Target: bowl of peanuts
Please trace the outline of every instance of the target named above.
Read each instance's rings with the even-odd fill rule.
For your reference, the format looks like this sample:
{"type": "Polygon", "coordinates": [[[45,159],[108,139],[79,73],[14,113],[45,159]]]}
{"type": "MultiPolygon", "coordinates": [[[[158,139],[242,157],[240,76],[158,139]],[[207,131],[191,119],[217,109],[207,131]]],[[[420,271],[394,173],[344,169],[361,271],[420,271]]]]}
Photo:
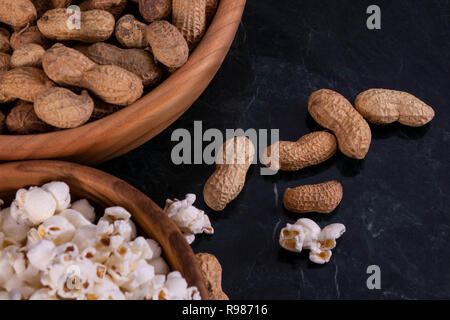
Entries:
{"type": "Polygon", "coordinates": [[[201,258],[196,256],[178,228],[162,209],[138,190],[121,180],[95,169],[72,163],[58,161],[39,160],[17,162],[0,165],[0,270],[0,299],[133,299],[165,299],[207,299],[214,297],[207,288],[208,276],[203,273],[201,258]]]}
{"type": "Polygon", "coordinates": [[[234,39],[245,5],[246,0],[111,0],[107,1],[85,0],[0,0],[0,161],[44,159],[70,160],[78,163],[93,164],[100,163],[124,154],[156,136],[183,114],[204,91],[221,65],[234,39]]]}

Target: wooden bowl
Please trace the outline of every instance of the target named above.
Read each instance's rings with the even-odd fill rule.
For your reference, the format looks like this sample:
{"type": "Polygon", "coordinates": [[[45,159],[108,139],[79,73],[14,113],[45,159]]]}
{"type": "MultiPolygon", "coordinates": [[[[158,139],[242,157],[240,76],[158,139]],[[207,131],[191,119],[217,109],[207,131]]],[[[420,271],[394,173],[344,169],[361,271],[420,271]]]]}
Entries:
{"type": "Polygon", "coordinates": [[[206,88],[221,65],[234,39],[247,0],[220,0],[220,4],[214,19],[201,42],[190,57],[186,64],[152,91],[131,105],[103,119],[90,123],[78,128],[42,134],[21,136],[13,135],[0,135],[0,161],[24,160],[29,159],[54,159],[69,160],[81,163],[94,164],[103,162],[121,155],[141,145],[157,135],[171,124],[188,109],[206,88]]]}
{"type": "Polygon", "coordinates": [[[193,251],[177,227],[153,201],[135,188],[123,181],[108,174],[95,169],[72,163],[57,161],[38,160],[9,163],[0,165],[0,198],[6,201],[12,200],[17,190],[24,187],[33,186],[38,186],[51,181],[64,181],[70,186],[71,194],[78,198],[85,198],[100,207],[121,206],[128,210],[139,227],[150,237],[157,241],[162,247],[164,256],[172,270],[178,270],[185,278],[190,286],[197,286],[203,299],[208,299],[210,297],[193,251]]]}

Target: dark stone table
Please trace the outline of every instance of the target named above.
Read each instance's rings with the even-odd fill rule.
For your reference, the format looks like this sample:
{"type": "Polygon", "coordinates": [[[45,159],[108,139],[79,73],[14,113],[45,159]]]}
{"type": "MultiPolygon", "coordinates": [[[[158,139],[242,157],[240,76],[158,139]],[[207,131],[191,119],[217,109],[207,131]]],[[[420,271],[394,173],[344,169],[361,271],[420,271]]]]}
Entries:
{"type": "Polygon", "coordinates": [[[389,299],[450,298],[450,195],[449,155],[450,151],[450,89],[449,85],[450,37],[450,6],[448,1],[385,1],[249,0],[239,32],[227,58],[212,83],[193,107],[161,135],[130,153],[98,167],[125,180],[140,189],[162,207],[167,197],[183,198],[186,193],[198,194],[197,207],[207,210],[216,231],[213,236],[199,235],[193,245],[194,252],[210,252],[218,257],[223,267],[223,288],[233,299],[389,299]],[[375,87],[403,90],[412,93],[434,107],[437,117],[424,128],[410,128],[396,124],[383,127],[371,126],[373,135],[371,149],[364,161],[351,160],[339,153],[326,163],[293,173],[280,173],[274,176],[260,176],[259,163],[250,169],[244,191],[222,213],[215,213],[205,207],[202,195],[203,185],[214,169],[211,165],[172,165],[170,152],[177,142],[171,142],[171,133],[178,128],[185,128],[192,132],[194,120],[202,120],[204,129],[248,128],[263,129],[279,128],[281,139],[292,140],[320,128],[307,113],[307,100],[310,93],[321,88],[335,89],[353,102],[358,92],[375,87]],[[296,254],[282,250],[278,244],[279,230],[288,222],[295,222],[301,215],[286,212],[282,205],[283,192],[288,187],[327,181],[338,179],[344,186],[344,198],[337,210],[330,215],[310,214],[304,216],[315,220],[322,226],[334,222],[345,223],[347,231],[334,251],[330,263],[320,266],[311,264],[306,253],[296,254]],[[373,3],[379,5],[382,13],[382,30],[368,30],[366,26],[366,8],[373,3]],[[378,265],[381,270],[381,290],[369,290],[365,282],[369,276],[366,272],[369,265],[378,265]]]}

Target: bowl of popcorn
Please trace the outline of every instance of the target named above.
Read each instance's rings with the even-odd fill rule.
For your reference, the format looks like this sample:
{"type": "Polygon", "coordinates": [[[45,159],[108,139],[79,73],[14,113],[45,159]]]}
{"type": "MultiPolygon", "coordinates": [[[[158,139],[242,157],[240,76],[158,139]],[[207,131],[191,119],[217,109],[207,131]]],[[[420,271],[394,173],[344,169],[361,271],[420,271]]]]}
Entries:
{"type": "Polygon", "coordinates": [[[181,231],[155,203],[135,188],[116,178],[97,170],[70,163],[55,161],[31,161],[0,164],[0,275],[0,299],[79,299],[98,300],[133,299],[159,300],[182,299],[194,300],[210,298],[206,278],[196,257],[181,231]]]}
{"type": "Polygon", "coordinates": [[[89,164],[104,162],[134,149],[160,133],[184,113],[204,91],[220,67],[234,39],[245,5],[246,0],[121,0],[107,1],[76,0],[46,1],[24,0],[2,0],[0,4],[0,161],[40,159],[60,159],[89,164]]]}

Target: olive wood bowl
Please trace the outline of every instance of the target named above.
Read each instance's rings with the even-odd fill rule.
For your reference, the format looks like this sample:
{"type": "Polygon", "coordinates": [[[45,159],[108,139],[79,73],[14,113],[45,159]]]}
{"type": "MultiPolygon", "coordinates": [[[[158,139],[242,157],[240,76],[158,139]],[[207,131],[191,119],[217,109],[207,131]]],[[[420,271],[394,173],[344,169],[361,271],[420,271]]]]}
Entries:
{"type": "Polygon", "coordinates": [[[16,191],[21,188],[32,186],[39,186],[51,181],[64,181],[69,185],[73,198],[85,198],[98,207],[103,208],[114,206],[121,206],[130,212],[137,225],[145,234],[158,242],[162,246],[163,254],[171,269],[179,271],[185,278],[190,286],[197,286],[203,299],[210,298],[205,282],[193,251],[175,224],[167,216],[158,205],[140,191],[123,181],[99,170],[72,163],[59,161],[38,160],[36,161],[26,161],[3,164],[0,165],[0,198],[6,202],[13,199],[16,191]]]}
{"type": "Polygon", "coordinates": [[[0,135],[0,161],[50,159],[67,160],[87,164],[94,164],[101,163],[124,154],[136,148],[156,136],[170,125],[177,119],[190,107],[206,88],[220,67],[232,43],[241,20],[246,0],[221,0],[215,16],[202,40],[189,58],[187,63],[150,92],[131,105],[102,119],[89,123],[77,128],[64,130],[41,134],[20,136],[16,135],[0,135]]]}

